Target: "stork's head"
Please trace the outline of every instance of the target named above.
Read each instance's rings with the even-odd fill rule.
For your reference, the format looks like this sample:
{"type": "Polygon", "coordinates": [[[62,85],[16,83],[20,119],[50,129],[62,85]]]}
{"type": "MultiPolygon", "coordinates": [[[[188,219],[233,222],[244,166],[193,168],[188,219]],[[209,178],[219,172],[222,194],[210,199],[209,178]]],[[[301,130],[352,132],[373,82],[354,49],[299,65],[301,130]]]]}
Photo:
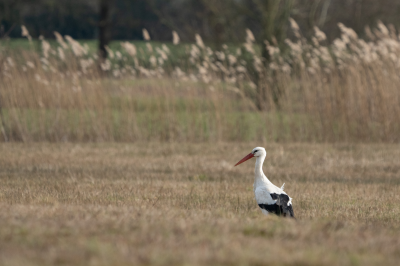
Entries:
{"type": "Polygon", "coordinates": [[[266,152],[265,148],[261,147],[257,147],[253,149],[252,152],[247,155],[242,159],[234,166],[236,166],[254,157],[257,157],[266,156],[267,153],[266,152]]]}

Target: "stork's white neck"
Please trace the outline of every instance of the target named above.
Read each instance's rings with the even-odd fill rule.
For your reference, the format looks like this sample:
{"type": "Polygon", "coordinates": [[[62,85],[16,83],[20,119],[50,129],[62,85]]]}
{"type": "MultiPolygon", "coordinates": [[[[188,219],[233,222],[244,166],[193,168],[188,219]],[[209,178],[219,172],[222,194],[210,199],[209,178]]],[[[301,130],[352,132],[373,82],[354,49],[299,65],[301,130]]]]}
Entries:
{"type": "Polygon", "coordinates": [[[256,183],[258,181],[270,182],[266,176],[264,175],[262,167],[265,159],[266,155],[262,155],[258,157],[257,157],[255,165],[255,179],[256,183]]]}

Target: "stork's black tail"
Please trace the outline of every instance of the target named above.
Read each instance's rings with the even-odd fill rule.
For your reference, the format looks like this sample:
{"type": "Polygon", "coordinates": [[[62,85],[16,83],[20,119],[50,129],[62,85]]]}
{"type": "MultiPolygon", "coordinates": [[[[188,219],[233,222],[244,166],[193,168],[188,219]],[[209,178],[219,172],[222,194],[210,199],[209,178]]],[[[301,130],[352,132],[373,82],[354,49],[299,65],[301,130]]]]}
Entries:
{"type": "Polygon", "coordinates": [[[294,215],[294,212],[291,204],[287,206],[287,211],[289,212],[290,216],[291,217],[295,219],[296,219],[294,215]]]}

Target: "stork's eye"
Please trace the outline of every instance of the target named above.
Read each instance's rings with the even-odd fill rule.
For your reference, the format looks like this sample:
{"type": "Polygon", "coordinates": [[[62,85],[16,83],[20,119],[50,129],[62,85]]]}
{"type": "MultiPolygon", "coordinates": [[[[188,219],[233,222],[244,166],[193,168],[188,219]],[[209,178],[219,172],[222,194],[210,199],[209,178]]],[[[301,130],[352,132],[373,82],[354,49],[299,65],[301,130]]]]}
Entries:
{"type": "Polygon", "coordinates": [[[258,152],[258,150],[255,150],[254,153],[258,152]]]}

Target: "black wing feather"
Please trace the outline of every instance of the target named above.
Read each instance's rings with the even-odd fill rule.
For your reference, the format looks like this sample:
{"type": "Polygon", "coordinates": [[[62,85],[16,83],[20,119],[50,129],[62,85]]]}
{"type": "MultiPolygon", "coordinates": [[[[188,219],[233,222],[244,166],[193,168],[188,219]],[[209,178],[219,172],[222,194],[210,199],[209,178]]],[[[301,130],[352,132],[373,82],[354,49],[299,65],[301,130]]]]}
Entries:
{"type": "Polygon", "coordinates": [[[271,213],[274,213],[279,216],[280,215],[281,215],[283,211],[282,212],[282,207],[276,204],[270,204],[272,205],[264,204],[258,204],[261,209],[265,209],[267,211],[271,213]]]}
{"type": "Polygon", "coordinates": [[[291,216],[289,217],[294,217],[294,213],[291,203],[289,206],[288,203],[290,200],[289,196],[285,194],[281,194],[271,193],[271,198],[276,201],[276,203],[271,205],[265,204],[259,204],[259,207],[273,213],[277,214],[278,216],[281,215],[286,216],[287,213],[291,216]]]}

